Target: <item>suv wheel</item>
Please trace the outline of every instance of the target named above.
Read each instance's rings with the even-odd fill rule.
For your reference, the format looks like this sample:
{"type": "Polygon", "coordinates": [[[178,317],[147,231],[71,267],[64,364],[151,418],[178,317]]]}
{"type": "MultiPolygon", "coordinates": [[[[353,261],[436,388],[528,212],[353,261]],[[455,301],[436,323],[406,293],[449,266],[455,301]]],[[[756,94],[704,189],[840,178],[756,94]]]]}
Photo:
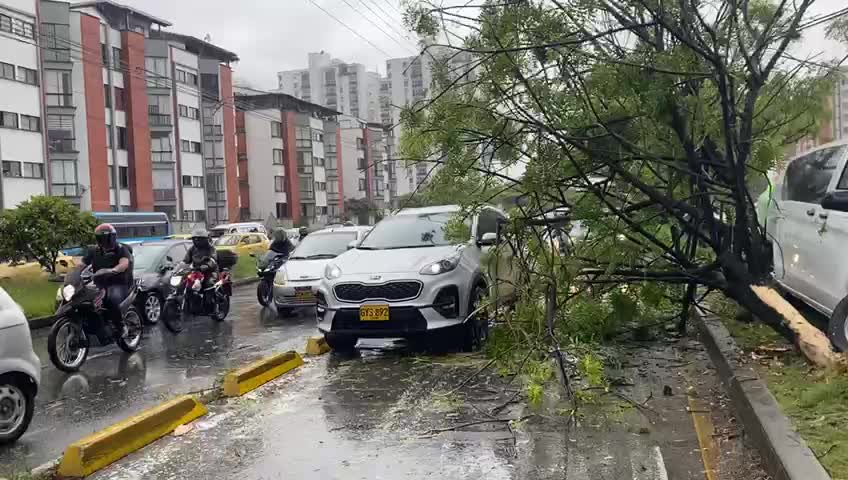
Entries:
{"type": "Polygon", "coordinates": [[[834,310],[828,324],[828,337],[835,348],[839,351],[844,352],[848,351],[848,297],[844,297],[839,303],[834,310]]]}
{"type": "Polygon", "coordinates": [[[26,431],[32,418],[34,410],[34,387],[24,375],[7,374],[0,376],[0,445],[11,443],[15,441],[26,431]]]}
{"type": "MultiPolygon", "coordinates": [[[[471,352],[481,349],[483,345],[488,338],[489,332],[488,320],[485,308],[483,310],[474,314],[464,323],[463,348],[464,351],[471,352]]],[[[481,285],[477,285],[472,292],[469,301],[469,306],[468,310],[469,314],[480,308],[483,299],[486,293],[486,289],[481,285]]]]}
{"type": "Polygon", "coordinates": [[[325,339],[332,350],[343,352],[349,352],[355,349],[355,347],[358,341],[358,338],[354,336],[335,334],[329,332],[325,334],[325,339]]]}

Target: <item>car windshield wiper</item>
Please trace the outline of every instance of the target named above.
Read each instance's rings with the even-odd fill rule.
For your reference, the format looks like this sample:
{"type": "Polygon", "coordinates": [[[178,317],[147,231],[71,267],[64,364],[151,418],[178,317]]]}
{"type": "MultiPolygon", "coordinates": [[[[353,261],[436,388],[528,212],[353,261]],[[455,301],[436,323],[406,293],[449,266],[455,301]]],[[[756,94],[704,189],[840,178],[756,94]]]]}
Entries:
{"type": "Polygon", "coordinates": [[[385,247],[386,250],[397,249],[404,249],[421,248],[425,248],[439,246],[441,245],[433,244],[424,244],[422,245],[411,245],[401,246],[385,247]]]}
{"type": "Polygon", "coordinates": [[[309,259],[313,259],[330,258],[334,258],[337,256],[333,254],[316,254],[314,255],[310,255],[304,258],[309,259]]]}
{"type": "Polygon", "coordinates": [[[379,250],[379,248],[367,246],[357,246],[356,249],[363,250],[379,250]]]}
{"type": "Polygon", "coordinates": [[[291,256],[290,255],[289,260],[295,260],[306,259],[309,257],[297,256],[291,256]]]}

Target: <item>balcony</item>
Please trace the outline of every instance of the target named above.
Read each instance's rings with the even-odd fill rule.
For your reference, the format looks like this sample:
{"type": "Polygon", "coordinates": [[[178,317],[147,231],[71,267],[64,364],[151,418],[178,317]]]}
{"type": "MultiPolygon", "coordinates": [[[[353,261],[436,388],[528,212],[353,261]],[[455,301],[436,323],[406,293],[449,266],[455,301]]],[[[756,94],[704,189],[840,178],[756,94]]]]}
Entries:
{"type": "Polygon", "coordinates": [[[169,114],[149,113],[149,125],[152,127],[172,127],[172,122],[171,117],[169,114]]]}
{"type": "Polygon", "coordinates": [[[73,98],[73,94],[63,93],[45,93],[46,101],[47,106],[70,107],[74,107],[73,98]]]}
{"type": "Polygon", "coordinates": [[[207,191],[207,200],[213,202],[222,202],[226,201],[226,192],[222,191],[207,191]]]}
{"type": "Polygon", "coordinates": [[[48,143],[49,153],[78,153],[75,143],[75,139],[71,138],[61,138],[59,139],[49,139],[48,143]]]}
{"type": "Polygon", "coordinates": [[[174,161],[173,156],[173,152],[167,151],[162,152],[151,152],[151,159],[153,163],[173,163],[174,161]]]}
{"type": "Polygon", "coordinates": [[[225,162],[223,158],[218,158],[212,159],[209,158],[205,159],[205,166],[208,168],[224,168],[225,166],[225,162]]]}
{"type": "Polygon", "coordinates": [[[80,190],[78,184],[51,184],[50,191],[52,196],[61,197],[80,197],[80,190]]]}
{"type": "Polygon", "coordinates": [[[176,191],[173,189],[154,189],[153,191],[154,197],[154,201],[176,201],[176,191]]]}
{"type": "MultiPolygon", "coordinates": [[[[46,48],[44,50],[44,61],[49,62],[64,62],[69,63],[72,61],[71,58],[70,49],[46,48]]],[[[63,39],[62,41],[68,41],[63,39]]]]}

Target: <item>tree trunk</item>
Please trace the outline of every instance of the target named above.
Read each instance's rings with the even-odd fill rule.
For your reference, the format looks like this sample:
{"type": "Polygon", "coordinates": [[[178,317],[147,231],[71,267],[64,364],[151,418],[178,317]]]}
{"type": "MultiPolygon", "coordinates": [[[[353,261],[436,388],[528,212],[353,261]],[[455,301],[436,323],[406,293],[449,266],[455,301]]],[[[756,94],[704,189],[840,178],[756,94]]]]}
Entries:
{"type": "Polygon", "coordinates": [[[838,354],[832,350],[830,341],[823,332],[811,324],[788,302],[774,289],[764,286],[754,286],[750,288],[761,301],[773,309],[784,318],[787,325],[794,335],[796,343],[803,354],[808,360],[818,366],[833,369],[844,369],[848,364],[844,355],[838,354]]]}

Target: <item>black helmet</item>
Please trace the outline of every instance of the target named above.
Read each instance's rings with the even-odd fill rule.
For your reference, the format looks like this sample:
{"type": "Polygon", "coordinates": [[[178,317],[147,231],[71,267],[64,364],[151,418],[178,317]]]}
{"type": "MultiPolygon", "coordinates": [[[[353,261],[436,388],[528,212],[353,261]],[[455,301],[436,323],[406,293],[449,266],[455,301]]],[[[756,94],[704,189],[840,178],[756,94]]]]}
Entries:
{"type": "Polygon", "coordinates": [[[206,247],[210,246],[210,239],[209,232],[203,228],[198,228],[191,231],[191,239],[194,246],[199,248],[206,247]]]}
{"type": "Polygon", "coordinates": [[[308,229],[305,227],[300,227],[299,230],[299,235],[302,237],[307,235],[308,233],[308,229]]]}
{"type": "Polygon", "coordinates": [[[117,245],[117,230],[110,224],[104,223],[99,225],[95,229],[95,237],[98,246],[103,249],[114,249],[117,245]]]}

